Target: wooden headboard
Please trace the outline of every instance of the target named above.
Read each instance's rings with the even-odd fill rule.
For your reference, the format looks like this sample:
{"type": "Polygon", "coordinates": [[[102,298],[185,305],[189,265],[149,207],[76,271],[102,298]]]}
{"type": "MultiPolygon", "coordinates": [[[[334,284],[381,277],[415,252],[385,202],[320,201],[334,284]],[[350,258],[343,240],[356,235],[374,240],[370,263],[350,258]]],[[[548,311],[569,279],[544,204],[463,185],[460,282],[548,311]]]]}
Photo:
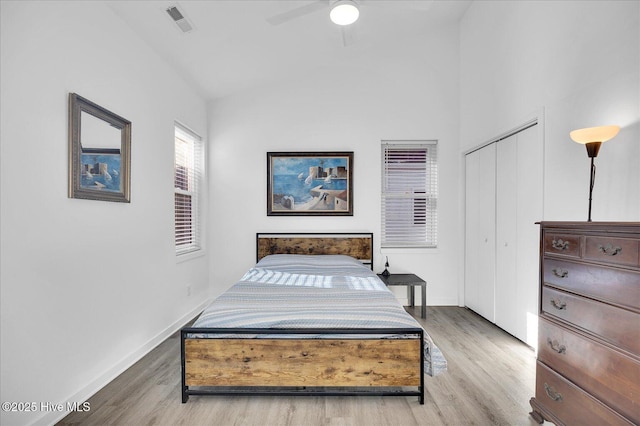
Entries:
{"type": "Polygon", "coordinates": [[[318,255],[339,254],[352,256],[373,269],[373,233],[256,233],[257,261],[270,254],[295,254],[318,255]]]}

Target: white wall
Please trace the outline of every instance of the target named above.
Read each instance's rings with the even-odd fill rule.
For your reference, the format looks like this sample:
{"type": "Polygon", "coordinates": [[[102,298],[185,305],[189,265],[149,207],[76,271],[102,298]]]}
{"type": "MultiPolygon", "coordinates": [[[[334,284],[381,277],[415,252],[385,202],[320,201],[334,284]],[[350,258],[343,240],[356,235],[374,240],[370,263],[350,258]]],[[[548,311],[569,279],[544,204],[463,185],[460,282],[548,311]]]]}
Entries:
{"type": "MultiPolygon", "coordinates": [[[[593,215],[595,220],[640,220],[639,75],[639,3],[606,1],[530,2],[479,1],[471,6],[458,33],[458,27],[437,28],[408,44],[380,46],[346,57],[341,69],[320,69],[289,82],[242,93],[211,103],[207,115],[204,102],[106,7],[94,2],[0,2],[1,8],[1,272],[1,401],[74,401],[88,396],[178,326],[208,297],[226,290],[254,261],[256,231],[373,231],[379,249],[380,224],[380,139],[439,139],[439,249],[430,252],[388,253],[392,272],[414,272],[429,281],[429,305],[457,304],[461,246],[461,153],[516,125],[543,107],[545,112],[545,214],[547,220],[585,220],[589,163],[584,148],[570,141],[567,133],[574,128],[613,123],[624,126],[619,136],[603,146],[599,156],[593,215]],[[76,92],[133,121],[131,204],[67,199],[67,93],[76,92]],[[266,217],[266,151],[354,150],[354,188],[355,212],[354,217],[266,217]],[[209,125],[210,169],[209,255],[176,265],[173,246],[172,125],[176,118],[206,137],[209,125]],[[192,285],[190,298],[184,286],[192,285]]],[[[48,423],[58,418],[56,413],[1,414],[1,424],[48,423]]],[[[376,272],[382,269],[383,255],[376,251],[376,272]]]]}
{"type": "Polygon", "coordinates": [[[568,134],[573,129],[618,123],[622,129],[616,138],[604,144],[596,161],[597,173],[594,191],[592,216],[594,221],[640,221],[640,1],[573,1],[478,1],[473,3],[461,23],[461,114],[460,139],[463,152],[519,124],[526,118],[544,108],[545,137],[544,196],[544,220],[586,220],[588,204],[589,160],[584,147],[571,141],[568,134]]]}
{"type": "MultiPolygon", "coordinates": [[[[428,304],[457,304],[457,248],[459,233],[457,225],[459,160],[458,155],[458,27],[437,28],[405,45],[376,45],[374,49],[346,51],[340,69],[323,68],[288,82],[238,94],[213,102],[210,106],[210,234],[212,254],[211,271],[214,293],[220,293],[236,281],[255,261],[255,232],[374,231],[376,272],[383,270],[383,257],[380,252],[381,139],[439,139],[439,248],[432,252],[388,253],[392,272],[414,272],[429,282],[428,304]],[[266,152],[271,151],[354,151],[354,217],[267,217],[266,212],[266,152]]],[[[399,297],[407,298],[400,288],[399,297]]]]}
{"type": "MultiPolygon", "coordinates": [[[[176,118],[206,137],[206,104],[104,5],[95,2],[1,2],[1,254],[1,401],[81,402],[194,315],[208,293],[207,256],[176,265],[173,240],[173,125],[176,118]],[[75,92],[132,121],[132,175],[130,204],[67,199],[67,93],[75,92]],[[190,298],[187,294],[185,284],[192,285],[190,298]]],[[[2,412],[0,424],[51,423],[67,413],[39,412],[31,413],[2,412]]]]}

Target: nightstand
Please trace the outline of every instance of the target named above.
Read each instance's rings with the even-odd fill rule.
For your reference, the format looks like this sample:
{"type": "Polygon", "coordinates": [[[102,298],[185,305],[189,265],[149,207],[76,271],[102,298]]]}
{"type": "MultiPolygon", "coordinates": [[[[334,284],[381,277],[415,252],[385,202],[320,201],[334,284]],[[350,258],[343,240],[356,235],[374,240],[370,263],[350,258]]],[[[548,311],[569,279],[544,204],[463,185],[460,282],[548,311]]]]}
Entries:
{"type": "Polygon", "coordinates": [[[415,286],[421,286],[421,292],[422,304],[421,311],[421,317],[426,319],[426,282],[416,275],[414,274],[391,274],[386,277],[378,273],[378,277],[388,286],[407,286],[410,306],[415,308],[415,286]]]}

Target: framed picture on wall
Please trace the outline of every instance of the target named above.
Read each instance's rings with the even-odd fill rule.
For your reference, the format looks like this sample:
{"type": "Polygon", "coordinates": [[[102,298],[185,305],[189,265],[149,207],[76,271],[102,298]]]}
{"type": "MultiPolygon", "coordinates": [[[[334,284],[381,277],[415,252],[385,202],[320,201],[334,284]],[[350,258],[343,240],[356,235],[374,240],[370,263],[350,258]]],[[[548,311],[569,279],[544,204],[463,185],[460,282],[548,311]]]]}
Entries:
{"type": "Polygon", "coordinates": [[[267,216],[287,216],[291,215],[304,216],[353,216],[353,152],[267,152],[267,216]]]}
{"type": "Polygon", "coordinates": [[[94,200],[121,202],[130,202],[130,162],[131,140],[131,122],[84,98],[74,93],[69,93],[69,197],[94,200]]]}

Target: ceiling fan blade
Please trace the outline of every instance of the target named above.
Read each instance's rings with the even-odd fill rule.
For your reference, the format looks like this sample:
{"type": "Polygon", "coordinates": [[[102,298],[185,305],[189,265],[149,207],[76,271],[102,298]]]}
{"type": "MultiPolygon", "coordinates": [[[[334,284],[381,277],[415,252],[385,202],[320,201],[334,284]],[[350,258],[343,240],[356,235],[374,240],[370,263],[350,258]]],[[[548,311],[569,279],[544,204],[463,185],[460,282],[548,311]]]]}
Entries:
{"type": "Polygon", "coordinates": [[[310,14],[322,9],[327,9],[329,2],[328,0],[316,0],[308,4],[298,7],[289,11],[278,14],[270,17],[266,19],[270,24],[276,26],[308,14],[310,14]]]}

